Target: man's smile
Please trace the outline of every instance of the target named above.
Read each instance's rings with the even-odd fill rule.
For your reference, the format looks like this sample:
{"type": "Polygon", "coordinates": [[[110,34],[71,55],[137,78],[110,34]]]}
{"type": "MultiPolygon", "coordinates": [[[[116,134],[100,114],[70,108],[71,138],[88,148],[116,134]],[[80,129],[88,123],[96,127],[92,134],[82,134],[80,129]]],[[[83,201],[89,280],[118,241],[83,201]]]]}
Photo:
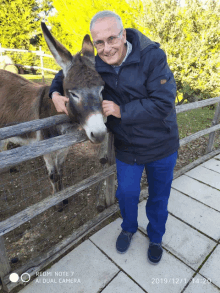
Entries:
{"type": "Polygon", "coordinates": [[[105,55],[103,56],[107,57],[111,57],[114,56],[117,51],[114,52],[114,53],[110,55],[111,54],[105,55]]]}

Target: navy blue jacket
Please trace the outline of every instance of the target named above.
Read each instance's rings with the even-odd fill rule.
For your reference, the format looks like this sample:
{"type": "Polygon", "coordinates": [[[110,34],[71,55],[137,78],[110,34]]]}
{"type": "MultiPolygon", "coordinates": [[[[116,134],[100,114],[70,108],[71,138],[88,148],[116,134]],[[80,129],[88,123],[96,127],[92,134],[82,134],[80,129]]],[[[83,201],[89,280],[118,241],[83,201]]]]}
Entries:
{"type": "MultiPolygon", "coordinates": [[[[120,106],[121,118],[117,118],[112,115],[108,116],[106,125],[114,134],[114,142],[116,150],[116,158],[126,163],[131,164],[135,162],[138,164],[143,164],[164,158],[172,154],[178,150],[179,146],[179,137],[175,106],[176,90],[176,85],[174,77],[168,65],[165,52],[160,48],[160,44],[152,41],[137,30],[133,29],[126,29],[127,40],[132,44],[132,51],[120,68],[118,75],[112,66],[107,64],[97,55],[95,58],[97,70],[105,82],[105,86],[102,94],[104,100],[109,100],[114,102],[120,106]]],[[[51,86],[49,95],[51,96],[52,92],[57,91],[63,94],[62,81],[62,70],[55,77],[51,86]]]]}

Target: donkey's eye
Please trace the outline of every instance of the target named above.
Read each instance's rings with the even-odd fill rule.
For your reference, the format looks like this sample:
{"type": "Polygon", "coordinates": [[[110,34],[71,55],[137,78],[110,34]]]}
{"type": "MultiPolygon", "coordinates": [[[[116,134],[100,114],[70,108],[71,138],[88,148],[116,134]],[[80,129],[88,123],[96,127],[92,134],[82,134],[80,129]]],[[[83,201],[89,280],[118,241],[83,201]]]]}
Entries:
{"type": "Polygon", "coordinates": [[[72,92],[70,92],[71,97],[73,97],[73,98],[78,100],[80,98],[77,96],[72,92]]]}

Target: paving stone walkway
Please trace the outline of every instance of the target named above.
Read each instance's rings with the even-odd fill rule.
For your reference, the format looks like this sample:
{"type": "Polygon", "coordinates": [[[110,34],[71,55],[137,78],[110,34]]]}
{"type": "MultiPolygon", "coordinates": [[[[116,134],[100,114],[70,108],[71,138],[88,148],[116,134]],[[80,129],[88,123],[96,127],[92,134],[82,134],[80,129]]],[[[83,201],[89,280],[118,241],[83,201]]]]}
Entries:
{"type": "Polygon", "coordinates": [[[164,251],[160,264],[153,266],[147,260],[147,252],[149,241],[146,231],[148,221],[145,211],[146,201],[139,202],[138,215],[139,230],[134,235],[129,250],[124,254],[117,253],[115,246],[116,240],[121,231],[121,218],[117,219],[96,233],[65,256],[45,272],[45,276],[39,276],[19,292],[24,293],[47,293],[99,293],[139,293],[143,292],[152,293],[215,293],[220,292],[220,154],[210,160],[191,170],[173,181],[168,207],[169,214],[166,226],[166,230],[162,244],[164,251]]]}

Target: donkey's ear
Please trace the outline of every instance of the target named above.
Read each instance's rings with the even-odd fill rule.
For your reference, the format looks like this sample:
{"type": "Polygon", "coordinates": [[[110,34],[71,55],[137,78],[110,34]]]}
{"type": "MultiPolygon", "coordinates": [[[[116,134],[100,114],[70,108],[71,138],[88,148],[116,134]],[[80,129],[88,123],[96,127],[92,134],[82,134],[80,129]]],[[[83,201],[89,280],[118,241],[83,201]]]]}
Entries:
{"type": "Polygon", "coordinates": [[[94,48],[89,35],[87,34],[86,34],[83,40],[82,47],[82,54],[85,56],[90,57],[94,57],[94,48]]]}
{"type": "Polygon", "coordinates": [[[41,22],[41,26],[44,36],[45,39],[49,49],[54,57],[56,61],[63,69],[64,76],[65,76],[69,68],[72,63],[72,60],[73,58],[70,52],[59,42],[52,36],[44,22],[41,22]]]}

